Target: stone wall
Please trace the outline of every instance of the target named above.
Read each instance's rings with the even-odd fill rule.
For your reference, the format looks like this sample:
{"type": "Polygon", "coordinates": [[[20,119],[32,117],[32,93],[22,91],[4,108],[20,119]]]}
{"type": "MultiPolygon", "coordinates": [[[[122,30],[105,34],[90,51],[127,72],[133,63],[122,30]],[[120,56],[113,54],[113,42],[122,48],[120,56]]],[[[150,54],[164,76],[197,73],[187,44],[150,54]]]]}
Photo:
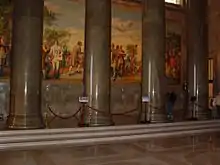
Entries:
{"type": "MultiPolygon", "coordinates": [[[[56,81],[58,82],[52,81],[44,81],[42,89],[42,109],[43,113],[47,113],[47,104],[51,105],[54,112],[61,115],[70,115],[77,111],[80,107],[79,98],[82,94],[83,89],[83,85],[79,83],[67,83],[56,81]]],[[[130,110],[135,109],[139,110],[138,103],[140,99],[141,87],[140,83],[116,83],[112,85],[111,98],[111,107],[112,113],[122,113],[130,110]]],[[[8,113],[9,109],[9,82],[2,82],[0,85],[0,110],[4,115],[6,117],[8,113]]],[[[182,116],[179,114],[183,108],[183,99],[184,99],[182,91],[179,87],[168,87],[178,93],[178,97],[177,102],[175,107],[178,116],[178,120],[180,120],[182,116]]],[[[137,113],[132,113],[135,118],[137,113]]]]}

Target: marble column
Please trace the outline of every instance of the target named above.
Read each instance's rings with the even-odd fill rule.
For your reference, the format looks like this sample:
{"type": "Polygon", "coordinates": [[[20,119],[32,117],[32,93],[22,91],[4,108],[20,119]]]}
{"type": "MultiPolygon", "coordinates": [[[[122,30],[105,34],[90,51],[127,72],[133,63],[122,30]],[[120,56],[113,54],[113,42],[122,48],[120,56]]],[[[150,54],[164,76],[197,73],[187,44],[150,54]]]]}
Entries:
{"type": "Polygon", "coordinates": [[[7,122],[7,126],[12,129],[36,129],[44,127],[41,110],[41,58],[42,46],[43,24],[43,16],[44,0],[36,0],[32,1],[28,0],[13,0],[14,7],[13,18],[12,45],[11,62],[10,99],[10,109],[9,116],[7,122]]]}
{"type": "Polygon", "coordinates": [[[140,121],[141,123],[146,122],[164,122],[166,119],[164,104],[164,97],[165,97],[163,89],[166,88],[165,75],[165,43],[165,4],[164,0],[148,0],[143,2],[143,9],[142,32],[142,65],[143,69],[142,74],[142,96],[145,96],[149,98],[149,103],[142,103],[140,121]]]}
{"type": "Polygon", "coordinates": [[[187,118],[200,119],[206,119],[208,111],[208,42],[207,17],[207,4],[206,0],[189,0],[187,5],[188,9],[187,17],[188,29],[188,41],[187,39],[188,47],[187,57],[188,65],[188,79],[189,105],[187,118]]]}
{"type": "Polygon", "coordinates": [[[88,107],[84,111],[82,115],[82,120],[79,125],[86,126],[105,126],[112,125],[112,120],[110,110],[110,74],[110,69],[111,35],[111,0],[86,0],[86,5],[85,28],[85,63],[84,78],[85,96],[88,97],[88,107]]]}

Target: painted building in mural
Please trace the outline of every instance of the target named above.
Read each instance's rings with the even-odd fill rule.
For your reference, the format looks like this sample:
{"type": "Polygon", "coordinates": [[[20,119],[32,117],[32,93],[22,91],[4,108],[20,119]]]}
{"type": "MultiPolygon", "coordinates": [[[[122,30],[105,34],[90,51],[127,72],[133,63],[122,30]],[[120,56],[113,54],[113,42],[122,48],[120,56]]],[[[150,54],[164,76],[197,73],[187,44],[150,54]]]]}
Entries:
{"type": "MultiPolygon", "coordinates": [[[[42,49],[42,72],[44,79],[57,79],[61,80],[66,79],[81,80],[83,76],[84,56],[84,34],[85,4],[84,0],[45,0],[44,17],[44,33],[42,49]]],[[[112,16],[112,32],[111,59],[111,66],[112,80],[126,80],[140,81],[141,73],[141,8],[140,4],[130,1],[126,2],[115,0],[113,1],[112,16]]],[[[180,27],[176,24],[170,23],[167,20],[167,36],[165,59],[166,59],[165,68],[166,76],[174,83],[179,83],[181,76],[181,32],[180,27]]],[[[0,44],[0,73],[1,77],[8,77],[10,73],[10,52],[11,12],[11,8],[10,4],[4,4],[6,5],[1,7],[4,12],[1,13],[3,19],[0,20],[0,33],[1,37],[0,44]]]]}

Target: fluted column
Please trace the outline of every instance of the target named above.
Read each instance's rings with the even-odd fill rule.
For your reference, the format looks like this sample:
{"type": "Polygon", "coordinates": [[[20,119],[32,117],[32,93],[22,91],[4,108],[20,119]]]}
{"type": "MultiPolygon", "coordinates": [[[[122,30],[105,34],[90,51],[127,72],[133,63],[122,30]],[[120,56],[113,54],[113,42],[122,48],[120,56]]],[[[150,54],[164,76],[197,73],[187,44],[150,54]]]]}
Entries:
{"type": "Polygon", "coordinates": [[[142,96],[146,96],[150,98],[148,103],[142,103],[141,115],[140,122],[145,122],[146,120],[149,122],[163,122],[166,118],[164,106],[164,94],[163,89],[167,86],[164,80],[165,73],[164,69],[165,69],[165,0],[147,0],[143,2],[143,9],[142,32],[142,65],[143,69],[142,76],[142,96]]]}
{"type": "Polygon", "coordinates": [[[43,14],[44,0],[14,0],[13,3],[14,8],[13,19],[12,46],[12,63],[10,89],[10,109],[9,116],[7,122],[7,126],[12,129],[36,129],[44,127],[41,111],[41,50],[42,46],[43,24],[43,14]]]}
{"type": "Polygon", "coordinates": [[[85,61],[84,80],[85,94],[88,98],[88,107],[84,111],[80,125],[89,126],[101,126],[112,125],[112,121],[110,113],[110,56],[111,34],[111,0],[86,0],[86,7],[85,30],[85,61]]]}
{"type": "Polygon", "coordinates": [[[188,47],[188,70],[189,104],[189,108],[187,117],[197,119],[206,119],[208,111],[208,42],[207,17],[207,4],[206,0],[188,0],[188,14],[187,12],[188,20],[188,41],[187,39],[188,47]]]}

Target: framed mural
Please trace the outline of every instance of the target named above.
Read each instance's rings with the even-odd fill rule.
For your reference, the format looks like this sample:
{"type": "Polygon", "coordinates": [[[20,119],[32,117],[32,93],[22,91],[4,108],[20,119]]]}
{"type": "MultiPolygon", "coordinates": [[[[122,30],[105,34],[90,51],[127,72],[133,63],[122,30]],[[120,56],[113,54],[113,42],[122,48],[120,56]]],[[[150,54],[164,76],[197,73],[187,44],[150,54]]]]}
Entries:
{"type": "Polygon", "coordinates": [[[141,27],[142,27],[141,23],[142,17],[140,5],[139,3],[132,3],[132,1],[124,3],[120,1],[115,0],[113,4],[112,11],[112,55],[111,60],[112,76],[113,80],[120,79],[127,81],[140,81],[141,69],[141,27]]]}
{"type": "Polygon", "coordinates": [[[166,36],[166,40],[165,59],[165,74],[168,80],[168,83],[171,85],[179,85],[181,82],[181,74],[182,66],[181,62],[182,50],[182,39],[181,35],[182,31],[181,32],[181,27],[179,27],[178,23],[170,21],[167,21],[167,25],[166,36]]]}
{"type": "MultiPolygon", "coordinates": [[[[82,80],[83,75],[84,49],[84,36],[85,4],[84,0],[45,0],[44,15],[44,30],[42,50],[42,72],[44,80],[52,80],[57,79],[61,81],[66,79],[73,80],[82,80]],[[54,61],[55,55],[53,50],[59,50],[57,58],[59,59],[54,61]]],[[[140,4],[131,0],[125,1],[113,0],[112,13],[112,34],[111,57],[111,73],[113,81],[121,80],[124,81],[140,81],[141,67],[141,22],[142,18],[140,4]]],[[[2,19],[0,19],[0,77],[5,78],[9,77],[10,73],[10,53],[11,17],[12,7],[6,0],[5,3],[0,5],[1,10],[0,15],[2,19]]],[[[180,68],[177,68],[178,64],[176,63],[174,68],[173,55],[175,53],[175,59],[180,59],[181,45],[178,45],[181,40],[181,36],[171,31],[167,34],[166,69],[166,74],[168,78],[175,82],[179,81],[179,78],[181,73],[180,68]]]]}
{"type": "Polygon", "coordinates": [[[54,0],[45,0],[45,14],[48,17],[45,17],[44,28],[43,49],[42,66],[44,79],[71,79],[69,78],[78,79],[82,79],[83,67],[82,69],[83,63],[83,50],[84,28],[84,19],[85,15],[84,6],[84,1],[54,0]],[[60,50],[59,53],[60,57],[58,57],[58,61],[55,59],[54,61],[54,49],[60,50]]]}
{"type": "Polygon", "coordinates": [[[9,76],[10,72],[10,62],[9,64],[10,58],[10,44],[12,25],[12,6],[10,2],[6,0],[4,0],[0,2],[0,40],[0,77],[2,78],[6,78],[9,76]]]}

